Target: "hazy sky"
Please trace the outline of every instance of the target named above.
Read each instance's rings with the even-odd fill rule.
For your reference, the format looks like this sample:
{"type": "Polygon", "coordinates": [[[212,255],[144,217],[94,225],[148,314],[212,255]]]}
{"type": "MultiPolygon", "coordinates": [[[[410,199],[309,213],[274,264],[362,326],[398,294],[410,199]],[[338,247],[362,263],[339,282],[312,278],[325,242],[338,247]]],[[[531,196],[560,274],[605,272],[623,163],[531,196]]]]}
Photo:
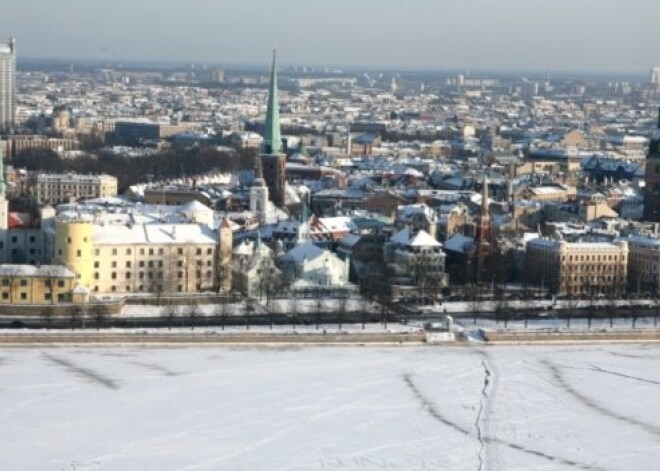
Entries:
{"type": "Polygon", "coordinates": [[[281,63],[288,64],[366,65],[432,69],[509,69],[619,71],[641,72],[660,62],[660,0],[270,0],[5,0],[0,11],[0,38],[15,35],[19,53],[25,57],[171,61],[219,63],[268,63],[272,45],[277,44],[281,63]]]}

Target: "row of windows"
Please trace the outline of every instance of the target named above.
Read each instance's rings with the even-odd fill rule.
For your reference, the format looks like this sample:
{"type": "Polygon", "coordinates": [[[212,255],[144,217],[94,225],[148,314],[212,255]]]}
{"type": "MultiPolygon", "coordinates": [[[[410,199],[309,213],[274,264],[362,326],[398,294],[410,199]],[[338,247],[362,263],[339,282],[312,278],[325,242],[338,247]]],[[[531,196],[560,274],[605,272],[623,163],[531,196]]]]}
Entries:
{"type": "MultiPolygon", "coordinates": [[[[3,278],[1,282],[2,286],[11,286],[11,279],[9,278],[3,278]]],[[[19,282],[19,286],[28,286],[29,283],[27,279],[20,279],[19,282]]],[[[65,285],[65,281],[63,280],[57,280],[57,286],[60,287],[64,287],[65,285]]],[[[44,279],[44,286],[50,287],[51,285],[51,281],[50,279],[46,279],[45,281],[44,279]]]]}
{"type": "MultiPolygon", "coordinates": [[[[141,292],[163,292],[163,285],[149,286],[139,285],[136,291],[141,292]]],[[[113,292],[117,292],[119,286],[113,285],[109,288],[113,292]]],[[[183,292],[183,285],[177,285],[177,292],[183,292]]],[[[202,290],[202,285],[198,283],[195,288],[198,292],[202,290]]],[[[126,286],[124,292],[131,292],[132,290],[131,286],[126,286]]],[[[94,292],[99,292],[99,287],[94,285],[94,292]]],[[[59,295],[59,297],[61,300],[63,295],[59,295]]]]}
{"type": "MultiPolygon", "coordinates": [[[[164,255],[165,253],[164,248],[157,248],[157,255],[164,255]]],[[[148,255],[156,255],[156,250],[152,248],[148,248],[148,255]]],[[[196,248],[195,253],[197,255],[203,255],[203,248],[196,248]]],[[[177,255],[184,255],[184,248],[177,248],[177,255]]],[[[206,255],[213,255],[213,249],[211,248],[206,248],[206,255]]],[[[140,255],[144,255],[147,253],[147,249],[141,248],[140,247],[139,252],[140,255]]],[[[128,248],[124,250],[126,255],[132,255],[132,248],[128,248]]],[[[111,251],[111,255],[118,255],[118,249],[114,247],[111,251]]],[[[95,249],[95,255],[98,256],[100,255],[100,249],[95,249]]]]}
{"type": "MultiPolygon", "coordinates": [[[[619,260],[617,255],[582,255],[578,256],[568,255],[568,261],[612,261],[616,262],[619,260]]],[[[566,261],[566,256],[562,256],[562,261],[566,261]]],[[[621,259],[625,262],[625,257],[621,259]]]]}
{"type": "MultiPolygon", "coordinates": [[[[161,268],[164,266],[164,262],[162,260],[154,261],[139,261],[137,265],[141,268],[147,267],[152,268],[156,267],[161,268]]],[[[203,260],[196,260],[195,266],[204,266],[203,260]]],[[[130,261],[125,261],[125,268],[132,268],[132,262],[130,261]]],[[[183,260],[179,260],[177,263],[177,267],[184,267],[183,260]]],[[[118,264],[115,260],[111,264],[111,268],[117,268],[118,264]]],[[[206,266],[211,267],[213,263],[210,259],[206,261],[206,266]]],[[[94,264],[94,268],[100,268],[100,262],[96,261],[94,264]]]]}
{"type": "MultiPolygon", "coordinates": [[[[24,292],[20,292],[22,293],[19,293],[19,299],[22,300],[27,300],[28,298],[28,293],[24,292]]],[[[9,293],[5,292],[3,292],[1,296],[3,300],[9,300],[10,298],[9,293]]],[[[52,299],[51,293],[44,293],[44,300],[49,301],[52,299]]],[[[65,294],[61,293],[57,295],[57,297],[59,301],[61,301],[65,299],[65,294]]]]}
{"type": "MultiPolygon", "coordinates": [[[[163,272],[157,272],[155,273],[150,271],[146,273],[146,277],[149,279],[153,279],[155,274],[157,279],[163,279],[163,272]]],[[[202,277],[202,270],[196,270],[194,275],[198,278],[202,277]]],[[[184,272],[180,270],[177,274],[177,278],[182,279],[184,276],[184,272]]],[[[132,272],[125,272],[125,279],[131,279],[132,275],[132,272]]],[[[212,278],[213,272],[210,270],[206,272],[206,278],[212,278]]],[[[139,272],[138,277],[140,280],[145,278],[145,272],[139,272]]],[[[111,279],[117,279],[117,272],[111,272],[111,279]]],[[[95,271],[94,276],[96,280],[100,279],[100,273],[95,271]]]]}

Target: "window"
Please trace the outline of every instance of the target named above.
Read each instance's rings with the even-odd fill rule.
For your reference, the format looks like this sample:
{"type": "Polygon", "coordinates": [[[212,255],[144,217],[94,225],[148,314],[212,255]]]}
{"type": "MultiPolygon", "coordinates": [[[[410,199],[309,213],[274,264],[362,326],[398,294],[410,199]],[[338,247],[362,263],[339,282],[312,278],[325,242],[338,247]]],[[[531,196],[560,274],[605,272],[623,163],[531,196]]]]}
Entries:
{"type": "MultiPolygon", "coordinates": [[[[97,256],[101,255],[100,254],[100,249],[95,249],[94,251],[94,255],[97,256]]],[[[61,253],[60,254],[61,256],[61,253]]]]}
{"type": "Polygon", "coordinates": [[[27,293],[23,292],[21,292],[20,295],[20,299],[23,300],[27,300],[27,293]]]}
{"type": "Polygon", "coordinates": [[[212,248],[208,248],[207,251],[207,255],[211,255],[213,251],[213,249],[212,248]]]}
{"type": "Polygon", "coordinates": [[[94,261],[94,268],[99,268],[100,266],[100,262],[96,261],[95,263],[94,261]]]}
{"type": "Polygon", "coordinates": [[[208,267],[212,266],[212,261],[208,260],[210,261],[207,261],[207,266],[210,266],[208,267]]]}
{"type": "Polygon", "coordinates": [[[140,261],[139,263],[139,267],[143,268],[145,265],[144,261],[140,261]]]}
{"type": "Polygon", "coordinates": [[[111,268],[116,268],[117,266],[117,262],[115,261],[113,261],[111,265],[113,267],[111,268]]]}
{"type": "Polygon", "coordinates": [[[35,242],[35,238],[34,236],[30,236],[29,238],[29,242],[33,243],[35,242]]]}
{"type": "Polygon", "coordinates": [[[2,295],[2,299],[9,299],[9,294],[7,292],[3,292],[2,295]]]}
{"type": "Polygon", "coordinates": [[[44,295],[44,299],[48,301],[49,300],[51,300],[51,294],[49,293],[45,293],[44,295]]]}
{"type": "Polygon", "coordinates": [[[183,267],[183,261],[179,260],[177,264],[178,267],[183,267]]]}
{"type": "Polygon", "coordinates": [[[158,261],[158,267],[161,267],[162,269],[163,265],[163,261],[158,261]]]}
{"type": "Polygon", "coordinates": [[[117,276],[116,272],[112,272],[111,274],[111,278],[114,279],[118,278],[117,277],[117,276]]]}
{"type": "Polygon", "coordinates": [[[154,253],[154,249],[150,248],[149,251],[149,255],[153,255],[154,253]]]}
{"type": "Polygon", "coordinates": [[[77,250],[77,257],[81,257],[82,253],[81,254],[81,250],[77,250]]]}
{"type": "Polygon", "coordinates": [[[117,249],[115,248],[113,249],[112,250],[112,255],[117,255],[118,253],[117,249]]]}
{"type": "Polygon", "coordinates": [[[179,271],[178,273],[178,277],[179,279],[183,278],[183,272],[179,271]]]}
{"type": "Polygon", "coordinates": [[[201,248],[197,248],[196,250],[196,254],[199,255],[203,254],[202,253],[202,249],[201,248]]]}
{"type": "Polygon", "coordinates": [[[21,279],[20,282],[20,286],[27,286],[28,284],[28,280],[26,279],[21,279]]]}
{"type": "Polygon", "coordinates": [[[129,248],[127,249],[126,250],[126,255],[130,255],[132,254],[132,250],[129,248]]]}
{"type": "Polygon", "coordinates": [[[64,288],[65,284],[64,280],[58,280],[58,287],[62,288],[63,286],[64,288]]]}
{"type": "Polygon", "coordinates": [[[161,255],[165,254],[164,253],[164,249],[163,248],[159,248],[158,250],[158,254],[161,255]]]}
{"type": "Polygon", "coordinates": [[[140,250],[140,255],[144,255],[145,254],[145,250],[146,249],[142,248],[140,250]]]}
{"type": "Polygon", "coordinates": [[[125,277],[126,279],[130,279],[131,278],[131,274],[130,272],[126,272],[125,277]]]}
{"type": "Polygon", "coordinates": [[[99,278],[99,273],[97,272],[95,273],[94,274],[94,279],[98,280],[99,278]]]}
{"type": "Polygon", "coordinates": [[[131,261],[127,261],[126,264],[126,268],[130,268],[131,266],[131,261]]]}
{"type": "Polygon", "coordinates": [[[144,279],[144,272],[139,272],[139,279],[144,279]]]}
{"type": "Polygon", "coordinates": [[[10,280],[7,278],[3,278],[2,281],[2,285],[5,286],[9,286],[10,284],[10,280]]]}
{"type": "Polygon", "coordinates": [[[148,263],[148,267],[152,268],[153,266],[153,261],[149,261],[148,263]]]}
{"type": "MultiPolygon", "coordinates": [[[[72,243],[72,241],[71,237],[68,237],[67,239],[67,243],[70,244],[72,243]]],[[[16,238],[14,237],[12,237],[12,242],[15,242],[16,240],[16,238]]]]}
{"type": "Polygon", "coordinates": [[[178,248],[178,251],[177,251],[179,255],[182,255],[183,253],[183,248],[178,248]]]}

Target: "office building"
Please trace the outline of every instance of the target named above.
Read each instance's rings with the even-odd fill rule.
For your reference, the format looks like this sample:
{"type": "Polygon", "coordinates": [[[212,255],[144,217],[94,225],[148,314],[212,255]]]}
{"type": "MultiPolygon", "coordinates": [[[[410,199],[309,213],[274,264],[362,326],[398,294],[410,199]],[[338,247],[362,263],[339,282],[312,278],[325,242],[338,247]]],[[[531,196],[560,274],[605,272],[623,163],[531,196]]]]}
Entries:
{"type": "Polygon", "coordinates": [[[15,122],[16,69],[16,41],[12,38],[5,44],[0,44],[0,132],[8,132],[13,130],[15,122]]]}

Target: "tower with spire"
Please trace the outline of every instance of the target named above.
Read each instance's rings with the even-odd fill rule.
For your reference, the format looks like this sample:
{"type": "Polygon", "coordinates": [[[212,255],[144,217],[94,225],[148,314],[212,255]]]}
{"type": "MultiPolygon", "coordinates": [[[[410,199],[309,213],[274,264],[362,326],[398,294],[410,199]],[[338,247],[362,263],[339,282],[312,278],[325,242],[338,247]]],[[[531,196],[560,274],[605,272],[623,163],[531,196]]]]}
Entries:
{"type": "Polygon", "coordinates": [[[643,209],[644,219],[648,221],[660,222],[660,111],[659,109],[658,127],[650,142],[646,162],[644,197],[644,205],[643,209]]]}
{"type": "Polygon", "coordinates": [[[275,205],[281,206],[285,205],[286,172],[286,157],[283,152],[279,114],[279,104],[276,59],[276,51],[273,49],[273,56],[266,116],[264,126],[264,133],[260,158],[261,170],[265,181],[269,190],[270,197],[275,205]]]}
{"type": "Polygon", "coordinates": [[[481,205],[478,225],[477,228],[477,265],[476,267],[477,271],[476,275],[477,281],[482,281],[485,262],[486,258],[490,255],[491,247],[490,237],[491,227],[491,221],[489,209],[488,186],[488,180],[487,173],[484,172],[482,183],[481,205]]]}

